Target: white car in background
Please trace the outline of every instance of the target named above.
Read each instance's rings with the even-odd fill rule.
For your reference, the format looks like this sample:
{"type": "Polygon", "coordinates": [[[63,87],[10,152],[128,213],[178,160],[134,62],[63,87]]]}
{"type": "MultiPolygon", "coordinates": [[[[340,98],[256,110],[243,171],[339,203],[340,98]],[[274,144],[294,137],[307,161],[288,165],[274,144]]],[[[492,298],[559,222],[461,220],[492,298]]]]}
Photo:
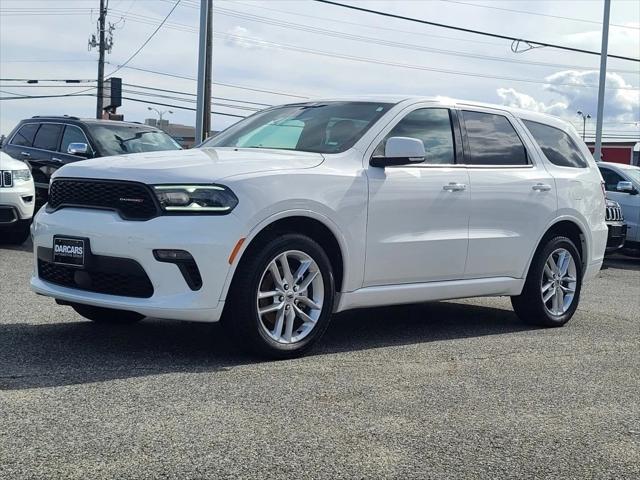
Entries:
{"type": "Polygon", "coordinates": [[[602,265],[607,239],[604,192],[599,168],[572,126],[554,117],[500,106],[422,98],[369,97],[350,100],[320,100],[269,108],[240,122],[193,150],[147,153],[70,163],[53,174],[48,204],[37,213],[33,228],[36,268],[30,284],[36,293],[53,297],[93,321],[115,323],[132,322],[147,317],[224,322],[241,345],[261,354],[282,358],[301,354],[322,336],[333,313],[358,308],[479,296],[511,296],[515,312],[526,322],[547,326],[563,326],[577,309],[583,281],[594,277],[602,265]]]}
{"type": "Polygon", "coordinates": [[[35,190],[29,167],[23,162],[15,160],[0,150],[0,244],[22,244],[29,236],[29,230],[35,206],[35,190]]]}
{"type": "Polygon", "coordinates": [[[598,166],[605,182],[605,188],[607,192],[607,197],[617,202],[621,207],[624,218],[627,225],[627,229],[625,247],[633,249],[640,249],[640,167],[609,162],[598,162],[598,166]]]}

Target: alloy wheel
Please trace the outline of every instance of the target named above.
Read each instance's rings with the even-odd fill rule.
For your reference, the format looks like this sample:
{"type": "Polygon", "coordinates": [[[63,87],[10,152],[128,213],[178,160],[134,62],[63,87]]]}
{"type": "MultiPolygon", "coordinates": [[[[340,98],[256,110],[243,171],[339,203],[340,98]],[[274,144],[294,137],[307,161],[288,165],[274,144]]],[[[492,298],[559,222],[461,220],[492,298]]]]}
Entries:
{"type": "Polygon", "coordinates": [[[322,274],[316,262],[306,253],[296,250],[290,250],[279,254],[269,262],[261,277],[258,288],[256,301],[259,322],[264,332],[277,343],[292,344],[300,341],[309,335],[314,329],[321,314],[324,300],[324,284],[322,274]]]}
{"type": "Polygon", "coordinates": [[[577,283],[577,271],[575,261],[569,251],[563,248],[558,248],[550,254],[545,263],[540,287],[541,291],[542,300],[547,311],[555,316],[560,316],[567,312],[571,306],[574,300],[577,283]]]}

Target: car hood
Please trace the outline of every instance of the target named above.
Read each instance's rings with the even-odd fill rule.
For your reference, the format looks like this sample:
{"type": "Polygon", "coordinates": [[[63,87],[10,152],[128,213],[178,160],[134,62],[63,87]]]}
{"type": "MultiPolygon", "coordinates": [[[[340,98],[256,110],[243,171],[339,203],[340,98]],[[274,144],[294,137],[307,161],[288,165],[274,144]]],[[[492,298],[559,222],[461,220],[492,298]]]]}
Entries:
{"type": "Polygon", "coordinates": [[[305,152],[259,149],[225,148],[205,148],[188,150],[153,152],[99,158],[70,163],[56,171],[52,178],[61,177],[73,177],[128,180],[151,184],[192,182],[196,183],[216,182],[228,177],[267,171],[311,168],[321,164],[324,158],[321,154],[305,152]]]}
{"type": "Polygon", "coordinates": [[[4,152],[0,151],[0,170],[16,170],[29,169],[28,165],[23,162],[19,160],[14,159],[4,152]]]}

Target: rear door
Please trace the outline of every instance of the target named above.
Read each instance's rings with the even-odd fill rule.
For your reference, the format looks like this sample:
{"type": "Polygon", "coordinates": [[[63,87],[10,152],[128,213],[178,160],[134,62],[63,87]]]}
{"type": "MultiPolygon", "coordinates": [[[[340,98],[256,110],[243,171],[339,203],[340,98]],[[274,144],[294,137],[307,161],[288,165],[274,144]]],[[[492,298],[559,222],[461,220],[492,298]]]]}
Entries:
{"type": "Polygon", "coordinates": [[[464,131],[465,149],[465,160],[469,172],[471,201],[469,228],[469,249],[465,278],[500,277],[522,278],[541,234],[554,216],[557,208],[556,188],[553,179],[542,163],[535,158],[534,149],[521,125],[507,112],[483,108],[463,107],[460,112],[464,131]]]}
{"type": "Polygon", "coordinates": [[[15,159],[27,162],[28,163],[31,157],[34,137],[39,127],[39,123],[35,122],[28,122],[21,125],[13,135],[8,139],[3,147],[3,151],[15,159]]]}

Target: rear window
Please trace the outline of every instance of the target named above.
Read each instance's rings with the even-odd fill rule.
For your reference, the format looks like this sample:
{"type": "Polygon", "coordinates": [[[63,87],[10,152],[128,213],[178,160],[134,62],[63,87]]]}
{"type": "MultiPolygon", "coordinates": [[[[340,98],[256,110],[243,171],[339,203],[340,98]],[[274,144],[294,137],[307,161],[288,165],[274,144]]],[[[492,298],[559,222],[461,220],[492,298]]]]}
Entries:
{"type": "Polygon", "coordinates": [[[11,144],[19,146],[31,147],[33,142],[34,137],[39,125],[38,123],[28,123],[19,128],[19,129],[12,139],[11,144]]]}
{"type": "Polygon", "coordinates": [[[466,128],[470,153],[469,164],[476,165],[511,165],[518,166],[528,164],[526,149],[510,122],[505,116],[488,113],[468,111],[463,111],[463,117],[466,128]]]}
{"type": "Polygon", "coordinates": [[[42,124],[35,137],[32,147],[52,151],[57,151],[58,143],[63,126],[60,124],[42,124]]]}
{"type": "Polygon", "coordinates": [[[527,120],[523,120],[523,122],[530,132],[538,144],[549,161],[556,165],[565,167],[582,168],[587,167],[587,164],[575,143],[569,135],[557,128],[536,122],[527,120]]]}

